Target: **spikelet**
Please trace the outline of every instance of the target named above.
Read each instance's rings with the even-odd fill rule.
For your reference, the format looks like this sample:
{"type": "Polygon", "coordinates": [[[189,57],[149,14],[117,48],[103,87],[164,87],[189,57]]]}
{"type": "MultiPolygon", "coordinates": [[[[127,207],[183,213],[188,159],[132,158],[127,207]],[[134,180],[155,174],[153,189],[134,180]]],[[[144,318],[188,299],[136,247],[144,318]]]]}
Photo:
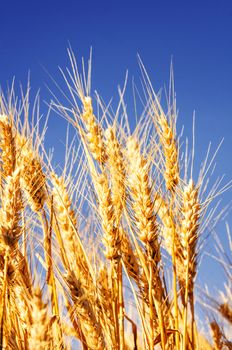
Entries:
{"type": "Polygon", "coordinates": [[[86,340],[88,348],[95,350],[102,350],[106,349],[105,342],[102,332],[101,326],[97,320],[92,307],[88,300],[89,296],[85,292],[82,286],[81,279],[76,278],[74,274],[69,272],[65,279],[71,293],[71,297],[75,306],[75,310],[79,319],[81,328],[86,340]]]}
{"type": "Polygon", "coordinates": [[[46,350],[50,349],[50,320],[48,316],[47,309],[47,305],[43,303],[42,298],[42,294],[40,288],[37,287],[33,292],[33,296],[31,300],[30,306],[31,312],[31,321],[29,327],[30,334],[29,339],[29,349],[40,350],[46,350]]]}
{"type": "Polygon", "coordinates": [[[28,202],[34,212],[38,212],[43,208],[46,198],[45,184],[46,178],[43,172],[40,160],[38,158],[33,150],[29,145],[24,137],[17,135],[17,146],[19,150],[19,162],[21,166],[22,171],[21,172],[21,184],[24,191],[25,191],[28,202]]]}
{"type": "Polygon", "coordinates": [[[1,161],[2,173],[4,177],[11,176],[13,173],[15,169],[16,163],[16,157],[15,138],[13,132],[12,127],[7,116],[5,115],[0,115],[0,143],[1,157],[1,161]]]}
{"type": "Polygon", "coordinates": [[[105,146],[107,157],[107,161],[108,167],[110,171],[111,189],[112,195],[112,201],[114,206],[115,214],[117,220],[119,223],[121,217],[123,208],[125,204],[125,168],[123,156],[120,145],[117,139],[114,128],[108,127],[105,132],[105,146]]]}
{"type": "Polygon", "coordinates": [[[151,199],[151,190],[149,185],[148,166],[146,159],[144,159],[140,153],[140,149],[138,144],[134,137],[129,137],[127,144],[127,154],[128,166],[127,170],[128,174],[128,184],[130,189],[130,193],[133,200],[133,204],[132,204],[134,212],[135,220],[138,230],[138,234],[139,238],[145,245],[149,245],[155,254],[156,263],[160,260],[159,247],[157,236],[157,228],[156,217],[154,213],[154,205],[151,199]]]}
{"type": "Polygon", "coordinates": [[[96,122],[96,118],[93,112],[92,102],[91,98],[88,96],[83,98],[83,112],[81,116],[82,119],[84,123],[86,131],[86,136],[88,144],[90,151],[92,154],[93,158],[99,162],[100,164],[104,163],[106,158],[103,140],[102,138],[102,134],[100,125],[96,122]]]}

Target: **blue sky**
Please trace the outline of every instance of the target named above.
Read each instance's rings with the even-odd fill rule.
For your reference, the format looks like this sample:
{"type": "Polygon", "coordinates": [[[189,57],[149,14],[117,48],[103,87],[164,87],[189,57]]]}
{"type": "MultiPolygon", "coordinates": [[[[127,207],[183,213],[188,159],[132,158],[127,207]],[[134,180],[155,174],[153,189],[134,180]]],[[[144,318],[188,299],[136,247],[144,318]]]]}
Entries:
{"type": "MultiPolygon", "coordinates": [[[[50,81],[42,66],[43,66],[58,80],[58,65],[63,67],[68,63],[66,51],[69,42],[79,58],[83,56],[88,57],[89,49],[93,46],[93,77],[94,85],[105,99],[109,99],[115,91],[118,83],[122,84],[127,68],[131,76],[138,74],[137,53],[141,55],[156,90],[168,83],[169,65],[172,56],[174,63],[177,99],[180,116],[180,122],[188,126],[191,121],[193,111],[196,110],[196,116],[199,139],[207,143],[211,140],[217,142],[225,135],[225,154],[231,149],[232,141],[230,134],[232,123],[231,85],[232,69],[232,1],[159,1],[153,0],[135,1],[44,1],[37,1],[9,1],[1,2],[0,7],[1,18],[0,25],[0,80],[2,86],[15,75],[17,81],[26,81],[28,70],[30,70],[32,83],[35,89],[41,87],[45,94],[45,98],[49,99],[45,92],[44,85],[50,81]]],[[[232,171],[228,160],[223,165],[226,173],[232,171]]]]}
{"type": "MultiPolygon", "coordinates": [[[[223,136],[225,140],[217,159],[218,167],[218,174],[226,174],[228,180],[232,177],[232,164],[231,160],[232,142],[232,17],[232,2],[227,0],[216,1],[158,1],[154,0],[96,1],[48,1],[9,1],[0,2],[0,83],[4,89],[14,76],[26,85],[28,70],[30,70],[32,86],[34,90],[41,88],[43,99],[49,102],[50,96],[44,84],[52,85],[47,74],[42,67],[46,68],[56,79],[60,79],[58,66],[63,67],[68,64],[66,49],[69,41],[78,58],[84,55],[87,59],[91,45],[93,49],[93,85],[106,100],[116,93],[117,83],[123,84],[126,70],[129,69],[129,81],[133,75],[138,76],[139,72],[136,55],[140,54],[156,90],[168,83],[170,61],[173,56],[177,104],[179,111],[179,125],[185,125],[187,134],[191,134],[192,118],[193,111],[196,110],[196,137],[197,157],[203,159],[208,144],[211,140],[215,149],[223,136]]],[[[63,135],[62,121],[52,119],[48,132],[54,144],[63,135]]],[[[226,204],[231,198],[231,190],[223,197],[226,204]]],[[[42,104],[42,109],[47,109],[42,104]]],[[[232,223],[230,216],[228,220],[232,223]]]]}

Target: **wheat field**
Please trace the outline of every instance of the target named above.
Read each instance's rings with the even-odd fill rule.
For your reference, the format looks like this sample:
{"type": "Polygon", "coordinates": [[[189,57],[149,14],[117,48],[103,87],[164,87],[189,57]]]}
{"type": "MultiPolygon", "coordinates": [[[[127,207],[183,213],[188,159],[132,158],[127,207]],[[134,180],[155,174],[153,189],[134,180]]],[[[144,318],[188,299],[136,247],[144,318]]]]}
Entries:
{"type": "MultiPolygon", "coordinates": [[[[67,133],[64,158],[60,166],[53,162],[53,153],[45,150],[44,144],[46,125],[40,117],[38,95],[33,103],[29,98],[29,89],[18,99],[12,89],[0,95],[0,157],[1,161],[0,256],[0,349],[22,350],[69,349],[114,350],[171,349],[175,350],[198,349],[232,349],[232,341],[229,335],[232,330],[232,259],[226,252],[220,240],[215,239],[218,264],[223,267],[225,275],[225,285],[216,297],[197,283],[200,256],[205,246],[206,232],[214,232],[219,217],[214,208],[218,197],[231,186],[219,179],[211,185],[209,175],[214,165],[215,154],[208,153],[199,170],[194,167],[194,145],[190,148],[177,131],[177,113],[172,73],[169,92],[164,107],[161,95],[155,93],[141,61],[140,62],[143,90],[143,110],[134,128],[130,126],[125,97],[125,88],[119,91],[119,102],[116,110],[105,104],[100,95],[91,93],[91,59],[87,68],[79,71],[74,55],[70,49],[69,54],[71,68],[62,71],[65,88],[65,99],[60,99],[54,94],[49,108],[67,120],[69,128],[76,132],[72,141],[67,133]],[[201,303],[200,317],[196,307],[200,299],[201,303]]],[[[228,245],[232,251],[232,239],[227,225],[228,245]]]]}

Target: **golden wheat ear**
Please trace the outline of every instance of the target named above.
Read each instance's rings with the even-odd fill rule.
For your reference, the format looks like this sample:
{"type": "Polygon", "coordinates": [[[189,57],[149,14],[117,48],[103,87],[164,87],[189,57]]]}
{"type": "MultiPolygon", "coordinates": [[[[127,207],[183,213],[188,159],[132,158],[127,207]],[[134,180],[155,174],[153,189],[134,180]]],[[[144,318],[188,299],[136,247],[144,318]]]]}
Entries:
{"type": "Polygon", "coordinates": [[[89,348],[97,350],[102,350],[106,349],[105,342],[101,327],[97,319],[93,309],[88,299],[88,296],[82,286],[81,280],[76,278],[72,272],[69,272],[66,277],[65,280],[69,289],[71,294],[70,296],[75,306],[75,310],[77,314],[80,321],[80,325],[88,346],[89,348]]]}
{"type": "Polygon", "coordinates": [[[0,113],[0,138],[1,160],[1,177],[5,177],[10,176],[12,175],[15,169],[16,165],[16,154],[15,137],[14,132],[12,126],[12,122],[7,115],[1,115],[0,113]]]}
{"type": "Polygon", "coordinates": [[[118,140],[116,135],[115,128],[109,126],[104,133],[105,138],[104,141],[107,157],[107,166],[109,170],[110,176],[111,188],[112,196],[112,200],[114,207],[117,224],[121,223],[120,222],[124,206],[125,206],[126,195],[125,182],[125,165],[122,148],[118,140]]]}
{"type": "Polygon", "coordinates": [[[22,233],[22,229],[20,225],[21,213],[22,205],[20,187],[20,170],[18,169],[13,172],[12,176],[8,176],[5,179],[4,190],[3,188],[2,198],[1,219],[2,221],[0,225],[1,229],[1,234],[0,238],[1,242],[5,244],[6,246],[10,247],[11,251],[15,248],[22,233]]]}
{"type": "Polygon", "coordinates": [[[33,150],[25,146],[26,147],[21,154],[19,160],[21,164],[22,169],[21,178],[21,185],[26,195],[27,200],[31,208],[34,212],[38,212],[42,210],[46,200],[46,191],[45,189],[46,177],[43,171],[42,166],[40,161],[34,154],[33,150]]]}
{"type": "Polygon", "coordinates": [[[42,293],[39,287],[38,287],[33,290],[32,297],[30,305],[31,311],[31,318],[29,328],[30,326],[29,346],[30,349],[40,350],[41,349],[48,349],[50,345],[51,341],[51,330],[52,320],[48,314],[47,305],[43,303],[42,298],[42,293]]]}
{"type": "Polygon", "coordinates": [[[96,121],[96,117],[93,113],[92,101],[90,97],[88,96],[83,98],[83,112],[81,115],[81,119],[83,120],[85,131],[86,129],[85,135],[90,151],[94,158],[95,159],[101,164],[105,163],[106,157],[104,145],[102,134],[101,127],[96,121]]]}

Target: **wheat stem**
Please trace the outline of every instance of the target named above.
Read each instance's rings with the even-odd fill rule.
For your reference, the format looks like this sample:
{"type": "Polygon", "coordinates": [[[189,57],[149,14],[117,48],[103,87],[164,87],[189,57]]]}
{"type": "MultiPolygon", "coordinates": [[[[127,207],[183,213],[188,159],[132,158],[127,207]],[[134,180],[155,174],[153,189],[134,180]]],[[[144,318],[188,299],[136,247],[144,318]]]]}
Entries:
{"type": "Polygon", "coordinates": [[[4,323],[6,303],[7,284],[7,275],[8,267],[9,253],[10,249],[11,248],[7,247],[5,252],[4,261],[3,281],[3,284],[1,296],[1,302],[0,327],[0,350],[4,349],[3,348],[4,329],[4,323]]]}

